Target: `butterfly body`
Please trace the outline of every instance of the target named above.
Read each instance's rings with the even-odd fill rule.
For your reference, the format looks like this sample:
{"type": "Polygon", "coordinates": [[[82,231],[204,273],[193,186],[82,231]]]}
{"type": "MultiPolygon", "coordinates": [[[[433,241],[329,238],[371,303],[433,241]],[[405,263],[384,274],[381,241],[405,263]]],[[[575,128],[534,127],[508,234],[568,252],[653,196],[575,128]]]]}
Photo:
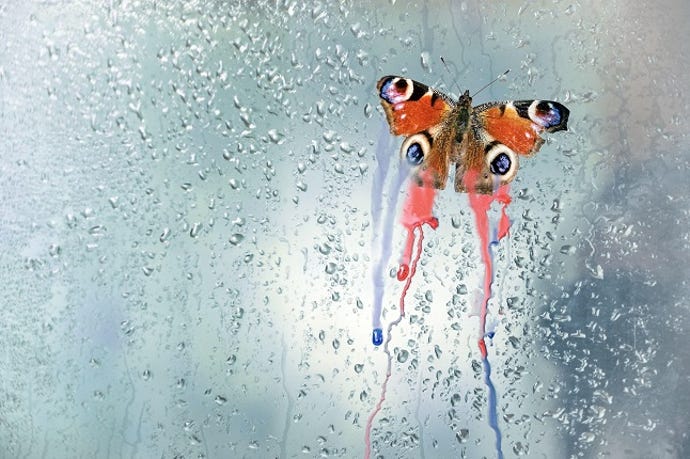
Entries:
{"type": "Polygon", "coordinates": [[[419,182],[438,188],[445,188],[450,167],[455,164],[455,190],[459,192],[471,191],[487,194],[514,180],[519,164],[519,156],[530,156],[537,152],[544,141],[539,134],[567,129],[569,110],[559,102],[539,100],[492,102],[473,107],[471,97],[468,91],[461,95],[456,102],[444,94],[413,80],[396,76],[385,76],[376,85],[392,134],[406,136],[401,148],[401,153],[416,169],[415,176],[419,182]]]}

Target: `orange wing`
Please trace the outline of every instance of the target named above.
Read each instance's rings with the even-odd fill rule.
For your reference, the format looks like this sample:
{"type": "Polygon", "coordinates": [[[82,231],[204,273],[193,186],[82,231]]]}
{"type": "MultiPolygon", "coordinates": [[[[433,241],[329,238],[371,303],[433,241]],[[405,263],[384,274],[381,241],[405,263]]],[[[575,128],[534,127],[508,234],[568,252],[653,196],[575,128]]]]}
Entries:
{"type": "Polygon", "coordinates": [[[562,104],[552,101],[532,100],[484,104],[475,108],[476,124],[482,127],[495,140],[500,142],[519,154],[529,156],[537,152],[545,140],[538,135],[544,132],[552,132],[560,130],[567,130],[567,122],[570,111],[562,104]]]}
{"type": "Polygon", "coordinates": [[[451,140],[455,132],[454,126],[447,122],[455,106],[449,98],[425,85],[410,79],[394,76],[385,76],[378,81],[377,88],[392,134],[407,136],[401,147],[401,155],[415,168],[414,175],[419,184],[436,188],[444,188],[447,181],[448,169],[453,144],[451,140]]]}
{"type": "Polygon", "coordinates": [[[452,110],[453,104],[446,96],[418,82],[406,78],[394,76],[387,76],[380,79],[377,84],[378,93],[393,135],[412,135],[428,129],[442,122],[443,118],[452,110]]]}

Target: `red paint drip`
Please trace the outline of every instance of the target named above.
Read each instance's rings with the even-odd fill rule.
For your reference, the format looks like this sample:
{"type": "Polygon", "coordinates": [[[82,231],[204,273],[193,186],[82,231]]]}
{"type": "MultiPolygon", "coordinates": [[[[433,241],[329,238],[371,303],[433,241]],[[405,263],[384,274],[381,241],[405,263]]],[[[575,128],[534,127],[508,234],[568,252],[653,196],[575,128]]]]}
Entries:
{"type": "Polygon", "coordinates": [[[384,347],[384,351],[387,356],[387,368],[386,375],[382,384],[381,395],[374,409],[369,415],[365,429],[365,459],[370,459],[371,455],[371,431],[373,426],[373,422],[376,416],[381,409],[386,397],[387,386],[392,372],[392,356],[388,347],[391,337],[391,329],[400,322],[405,314],[405,301],[407,293],[415,274],[417,265],[421,255],[423,243],[423,233],[421,224],[418,224],[419,236],[414,258],[411,262],[411,267],[409,271],[409,275],[401,293],[399,301],[399,317],[387,327],[387,335],[384,347]]]}
{"type": "Polygon", "coordinates": [[[478,345],[482,359],[486,359],[488,354],[485,342],[483,337],[478,340],[478,345]]]}
{"type": "Polygon", "coordinates": [[[436,194],[436,190],[431,184],[432,177],[430,173],[426,172],[422,172],[419,176],[422,181],[422,185],[418,185],[414,180],[411,180],[408,189],[408,195],[403,207],[403,211],[400,222],[407,229],[407,236],[397,277],[399,281],[406,280],[410,270],[410,263],[415,241],[414,231],[417,227],[421,229],[422,225],[427,224],[433,229],[438,228],[438,221],[433,215],[433,205],[436,194]]]}
{"type": "MultiPolygon", "coordinates": [[[[510,222],[506,212],[507,207],[511,201],[508,184],[500,187],[492,194],[482,194],[474,192],[469,192],[469,203],[474,213],[478,233],[480,240],[480,246],[482,259],[485,269],[483,289],[483,299],[481,304],[479,334],[479,348],[482,358],[487,358],[487,351],[484,339],[486,334],[486,318],[488,310],[488,303],[491,296],[491,287],[493,280],[493,262],[490,250],[490,241],[488,212],[494,200],[502,204],[501,215],[496,236],[499,241],[509,233],[510,222]]],[[[479,175],[478,171],[470,170],[465,173],[464,180],[466,189],[474,190],[479,175]]]]}
{"type": "MultiPolygon", "coordinates": [[[[422,253],[424,235],[422,226],[418,224],[417,228],[419,228],[419,235],[417,239],[417,248],[414,259],[412,261],[409,271],[409,278],[408,276],[402,291],[399,303],[400,312],[401,316],[405,316],[405,299],[409,288],[416,272],[417,264],[421,256],[421,251],[422,253]]],[[[401,265],[406,267],[408,265],[401,265]]],[[[414,234],[411,231],[410,234],[414,234]]]]}
{"type": "Polygon", "coordinates": [[[403,212],[400,223],[407,229],[407,236],[397,275],[398,281],[405,281],[399,300],[399,317],[388,325],[384,350],[387,356],[387,370],[382,386],[381,396],[374,409],[369,415],[365,429],[365,459],[371,459],[371,433],[374,419],[381,409],[386,396],[387,385],[391,375],[392,361],[392,356],[388,347],[391,337],[392,327],[398,324],[405,315],[405,299],[410,286],[416,272],[417,265],[422,253],[424,236],[423,231],[423,225],[427,223],[434,231],[438,226],[438,220],[432,214],[436,191],[431,185],[430,174],[421,173],[422,186],[410,181],[407,198],[403,207],[403,212]],[[415,236],[415,230],[418,230],[418,236],[415,236]]]}
{"type": "Polygon", "coordinates": [[[404,204],[401,222],[407,231],[407,237],[397,275],[399,281],[407,281],[403,289],[400,301],[400,311],[404,317],[404,299],[416,271],[416,265],[421,255],[423,238],[423,225],[428,224],[434,231],[438,226],[438,219],[432,215],[436,190],[431,184],[432,176],[427,170],[419,174],[422,184],[417,184],[415,180],[410,180],[407,198],[404,204]],[[414,262],[411,258],[416,241],[417,249],[414,262]],[[415,237],[415,229],[419,229],[419,236],[415,237]]]}
{"type": "Polygon", "coordinates": [[[408,276],[410,270],[409,265],[402,263],[401,263],[398,269],[397,274],[397,279],[400,281],[404,281],[408,276]]]}

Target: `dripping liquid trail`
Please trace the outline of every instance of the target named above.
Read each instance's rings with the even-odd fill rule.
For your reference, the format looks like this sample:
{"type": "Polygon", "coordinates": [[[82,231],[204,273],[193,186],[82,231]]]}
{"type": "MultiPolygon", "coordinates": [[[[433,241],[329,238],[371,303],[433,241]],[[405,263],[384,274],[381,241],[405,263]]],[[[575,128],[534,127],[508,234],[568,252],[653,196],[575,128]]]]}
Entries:
{"type": "MultiPolygon", "coordinates": [[[[371,455],[371,433],[374,419],[381,409],[386,397],[387,386],[392,372],[392,355],[389,348],[389,344],[391,340],[391,332],[394,326],[398,325],[404,316],[405,302],[406,295],[413,278],[422,251],[423,237],[423,231],[420,223],[415,227],[419,228],[419,235],[416,246],[417,248],[414,258],[411,262],[410,275],[406,281],[401,294],[399,302],[399,314],[396,320],[390,322],[387,328],[384,349],[387,359],[387,365],[386,374],[381,389],[381,395],[375,407],[368,417],[365,429],[365,459],[370,459],[371,455]]],[[[413,236],[412,243],[416,240],[413,236]]]]}
{"type": "Polygon", "coordinates": [[[373,298],[372,321],[372,340],[374,345],[381,345],[383,341],[383,335],[381,325],[381,315],[385,281],[385,267],[391,256],[394,223],[394,217],[401,188],[409,172],[409,167],[405,162],[401,162],[397,175],[389,184],[389,188],[385,196],[385,203],[383,189],[392,156],[391,151],[392,147],[391,138],[387,130],[383,124],[377,145],[376,156],[378,165],[373,180],[371,200],[371,210],[373,230],[372,243],[372,251],[374,262],[372,269],[373,298]],[[385,204],[385,217],[382,222],[383,205],[385,204]]]}
{"type": "MultiPolygon", "coordinates": [[[[495,446],[498,459],[503,459],[502,446],[502,437],[500,429],[498,425],[497,404],[497,397],[495,388],[491,379],[491,369],[485,340],[486,338],[486,317],[488,310],[488,303],[491,296],[491,285],[493,281],[493,260],[490,250],[488,238],[489,228],[486,208],[481,208],[472,203],[472,207],[474,211],[481,243],[482,257],[485,269],[484,278],[484,295],[481,305],[479,334],[478,345],[480,350],[484,371],[484,378],[488,391],[488,416],[489,424],[495,434],[495,446]]],[[[470,195],[470,201],[474,200],[470,195]]]]}
{"type": "MultiPolygon", "coordinates": [[[[365,433],[365,458],[369,458],[371,454],[371,433],[373,422],[385,400],[387,385],[391,375],[392,359],[389,348],[392,327],[400,323],[405,314],[405,302],[406,296],[417,269],[417,265],[423,249],[423,225],[427,224],[434,229],[438,227],[438,221],[432,214],[433,206],[436,190],[430,186],[430,176],[422,173],[420,177],[423,183],[418,186],[414,181],[410,181],[407,197],[403,207],[401,222],[408,232],[398,275],[398,279],[405,282],[399,301],[399,314],[397,319],[388,325],[384,349],[387,359],[387,369],[381,392],[381,396],[376,406],[368,418],[365,433]],[[417,230],[418,236],[414,237],[417,230]]],[[[404,171],[406,176],[409,167],[404,171]]],[[[376,338],[376,328],[373,336],[376,338]]],[[[378,337],[382,338],[382,331],[378,337]]],[[[392,224],[392,220],[388,223],[392,224]]]]}
{"type": "Polygon", "coordinates": [[[401,218],[401,222],[407,231],[407,238],[397,275],[398,280],[402,281],[406,279],[410,273],[410,262],[412,255],[415,228],[419,227],[421,233],[421,228],[423,224],[428,224],[434,231],[438,226],[438,221],[432,214],[434,200],[436,193],[436,189],[431,186],[431,178],[429,174],[421,173],[421,178],[423,182],[421,186],[411,181],[408,190],[408,196],[403,208],[403,213],[401,218]]]}
{"type": "MultiPolygon", "coordinates": [[[[474,213],[480,244],[482,259],[485,268],[483,290],[483,299],[481,305],[478,346],[481,354],[484,371],[485,381],[488,391],[488,417],[489,424],[495,434],[495,446],[498,458],[503,459],[502,444],[502,435],[498,424],[497,405],[497,394],[491,378],[491,367],[488,357],[488,353],[485,340],[487,336],[486,327],[486,318],[488,310],[488,303],[491,297],[491,288],[493,281],[493,259],[492,246],[497,245],[500,240],[508,234],[510,223],[506,213],[506,208],[510,201],[507,185],[496,190],[493,195],[487,195],[470,192],[469,197],[470,205],[474,213]],[[502,205],[500,220],[496,228],[490,228],[488,214],[491,204],[495,200],[499,201],[502,205]],[[490,241],[490,234],[493,236],[490,241]]],[[[465,177],[467,189],[473,190],[476,178],[469,171],[465,177]]]]}

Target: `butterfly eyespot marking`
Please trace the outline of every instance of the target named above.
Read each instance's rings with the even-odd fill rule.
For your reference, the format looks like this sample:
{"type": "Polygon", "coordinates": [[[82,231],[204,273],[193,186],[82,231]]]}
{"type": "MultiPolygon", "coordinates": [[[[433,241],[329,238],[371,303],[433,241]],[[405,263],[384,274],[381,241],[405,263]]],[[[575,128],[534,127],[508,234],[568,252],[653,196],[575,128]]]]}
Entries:
{"type": "Polygon", "coordinates": [[[401,155],[412,167],[422,165],[424,159],[431,149],[431,141],[426,133],[420,133],[408,137],[403,143],[401,150],[401,155]]]}
{"type": "Polygon", "coordinates": [[[569,110],[564,106],[556,102],[541,100],[534,100],[527,109],[527,113],[530,120],[550,131],[567,130],[567,122],[569,114],[569,110]]]}
{"type": "Polygon", "coordinates": [[[418,143],[413,143],[408,149],[406,153],[406,157],[408,162],[412,165],[419,165],[422,163],[424,156],[421,147],[418,143]]]}
{"type": "Polygon", "coordinates": [[[494,159],[490,164],[490,169],[493,174],[498,175],[505,175],[510,169],[512,163],[509,157],[505,152],[500,152],[494,159]]]}
{"type": "Polygon", "coordinates": [[[518,158],[515,152],[502,143],[494,142],[487,147],[485,160],[489,171],[500,179],[502,183],[507,183],[511,181],[516,174],[518,167],[518,158]]]}
{"type": "Polygon", "coordinates": [[[380,88],[380,97],[389,103],[395,105],[395,104],[409,100],[412,96],[414,91],[414,84],[412,80],[398,77],[389,77],[382,82],[380,88]]]}

